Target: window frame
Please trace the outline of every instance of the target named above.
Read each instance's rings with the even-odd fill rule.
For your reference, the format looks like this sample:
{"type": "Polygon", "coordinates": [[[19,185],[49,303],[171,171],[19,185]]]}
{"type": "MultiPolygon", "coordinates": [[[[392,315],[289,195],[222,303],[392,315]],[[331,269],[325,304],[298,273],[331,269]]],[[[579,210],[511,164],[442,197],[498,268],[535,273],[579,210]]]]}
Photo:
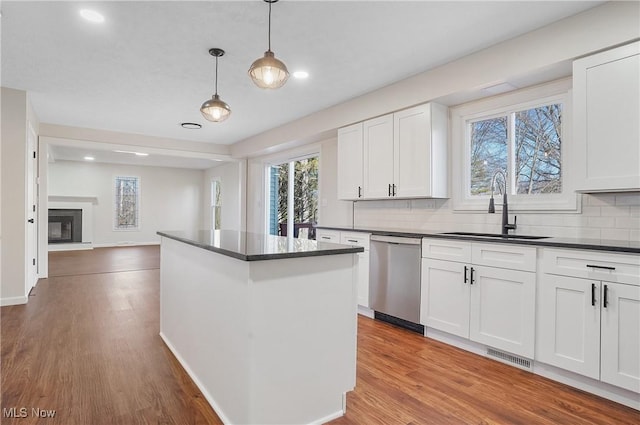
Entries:
{"type": "MultiPolygon", "coordinates": [[[[574,175],[575,168],[572,163],[572,119],[571,78],[566,78],[541,85],[513,91],[508,93],[456,106],[451,108],[452,184],[453,211],[487,211],[490,195],[470,195],[471,169],[471,123],[507,115],[512,113],[552,104],[562,104],[562,126],[561,167],[562,192],[550,194],[516,194],[513,176],[515,165],[512,128],[508,128],[510,142],[507,147],[507,157],[509,172],[509,206],[511,212],[526,212],[530,211],[541,212],[577,212],[580,208],[579,195],[575,192],[574,175]]],[[[494,195],[497,210],[501,210],[502,196],[498,189],[494,195]]]]}
{"type": "MultiPolygon", "coordinates": [[[[315,144],[304,149],[292,151],[287,155],[275,155],[262,160],[264,189],[264,201],[262,206],[263,210],[263,232],[268,235],[270,231],[270,223],[269,218],[270,210],[268,204],[271,195],[270,184],[270,171],[271,167],[278,166],[285,164],[289,166],[297,161],[317,157],[318,159],[318,211],[320,206],[320,185],[321,153],[320,146],[315,144]]],[[[288,222],[287,235],[293,235],[293,222],[288,222]]],[[[293,208],[293,203],[290,198],[288,209],[293,208]]],[[[292,182],[292,178],[288,181],[292,182]]]]}
{"type": "Polygon", "coordinates": [[[132,176],[116,175],[113,179],[113,209],[114,213],[113,222],[113,231],[122,232],[135,232],[141,230],[141,213],[140,215],[141,207],[140,205],[141,201],[141,180],[139,176],[132,176]],[[116,183],[118,179],[135,179],[137,189],[135,199],[136,216],[137,218],[135,227],[127,227],[125,228],[119,227],[118,220],[117,192],[116,183]]]}
{"type": "Polygon", "coordinates": [[[210,225],[212,230],[222,230],[222,187],[220,178],[212,178],[210,181],[210,212],[211,216],[210,219],[210,225]],[[220,193],[220,204],[216,203],[216,188],[220,193]],[[216,228],[216,220],[219,218],[220,224],[220,229],[216,228]],[[219,214],[216,213],[216,208],[219,208],[219,214]]]}

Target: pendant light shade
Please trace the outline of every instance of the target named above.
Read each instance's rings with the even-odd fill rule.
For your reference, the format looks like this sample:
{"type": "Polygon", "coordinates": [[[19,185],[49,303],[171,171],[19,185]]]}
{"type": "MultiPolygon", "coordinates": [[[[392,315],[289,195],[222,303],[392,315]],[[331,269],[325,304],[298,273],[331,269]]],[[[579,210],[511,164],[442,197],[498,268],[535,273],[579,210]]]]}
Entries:
{"type": "Polygon", "coordinates": [[[215,79],[215,93],[212,98],[204,102],[200,108],[200,111],[204,118],[213,122],[221,122],[225,120],[229,117],[231,110],[228,104],[220,99],[217,90],[218,62],[218,58],[224,55],[224,50],[217,48],[213,48],[208,51],[209,53],[216,58],[215,79]]]}
{"type": "Polygon", "coordinates": [[[253,62],[248,72],[253,81],[258,87],[268,89],[274,89],[282,87],[286,82],[289,76],[289,73],[286,66],[283,62],[276,58],[274,54],[271,50],[271,4],[279,0],[263,0],[269,4],[268,31],[268,49],[262,57],[253,62]]]}

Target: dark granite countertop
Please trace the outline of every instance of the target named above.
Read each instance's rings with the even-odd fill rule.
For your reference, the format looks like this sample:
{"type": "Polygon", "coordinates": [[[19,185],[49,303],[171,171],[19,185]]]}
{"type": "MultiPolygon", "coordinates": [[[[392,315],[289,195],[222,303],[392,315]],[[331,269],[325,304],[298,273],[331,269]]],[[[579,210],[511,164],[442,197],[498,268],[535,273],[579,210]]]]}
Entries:
{"type": "Polygon", "coordinates": [[[172,231],[157,231],[158,235],[178,241],[207,250],[246,261],[269,260],[302,257],[357,253],[365,250],[361,247],[314,241],[314,240],[291,238],[269,235],[226,230],[212,231],[201,230],[196,232],[172,231]]]}
{"type": "Polygon", "coordinates": [[[356,231],[369,233],[377,235],[407,237],[428,237],[461,240],[516,244],[523,245],[530,245],[544,247],[553,247],[628,253],[640,254],[640,241],[628,241],[597,239],[567,238],[552,237],[532,240],[528,239],[524,239],[459,235],[414,231],[410,231],[398,229],[366,228],[355,228],[344,226],[325,226],[319,225],[315,228],[322,229],[344,231],[356,231]]]}

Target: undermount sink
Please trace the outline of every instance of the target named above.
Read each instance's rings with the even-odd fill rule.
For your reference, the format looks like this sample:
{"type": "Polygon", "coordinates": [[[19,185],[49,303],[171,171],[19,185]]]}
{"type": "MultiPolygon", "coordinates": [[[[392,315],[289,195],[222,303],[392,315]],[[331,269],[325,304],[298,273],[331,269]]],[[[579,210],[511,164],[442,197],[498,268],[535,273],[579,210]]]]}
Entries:
{"type": "Polygon", "coordinates": [[[507,235],[491,233],[485,233],[463,232],[447,232],[443,235],[469,236],[482,237],[501,238],[512,239],[527,239],[532,240],[549,238],[544,236],[520,235],[509,234],[507,235]]]}

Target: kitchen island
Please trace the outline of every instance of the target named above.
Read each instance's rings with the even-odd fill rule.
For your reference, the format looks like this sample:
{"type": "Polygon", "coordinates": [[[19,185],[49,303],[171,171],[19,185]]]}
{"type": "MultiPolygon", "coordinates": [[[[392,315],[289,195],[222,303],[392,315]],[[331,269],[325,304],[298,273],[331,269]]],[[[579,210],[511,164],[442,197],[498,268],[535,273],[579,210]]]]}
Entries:
{"type": "Polygon", "coordinates": [[[297,424],[322,423],[343,415],[346,407],[346,393],[355,387],[357,306],[357,254],[362,248],[307,240],[231,231],[201,231],[190,234],[182,232],[159,232],[161,245],[160,335],[224,423],[243,424],[297,424]]]}

